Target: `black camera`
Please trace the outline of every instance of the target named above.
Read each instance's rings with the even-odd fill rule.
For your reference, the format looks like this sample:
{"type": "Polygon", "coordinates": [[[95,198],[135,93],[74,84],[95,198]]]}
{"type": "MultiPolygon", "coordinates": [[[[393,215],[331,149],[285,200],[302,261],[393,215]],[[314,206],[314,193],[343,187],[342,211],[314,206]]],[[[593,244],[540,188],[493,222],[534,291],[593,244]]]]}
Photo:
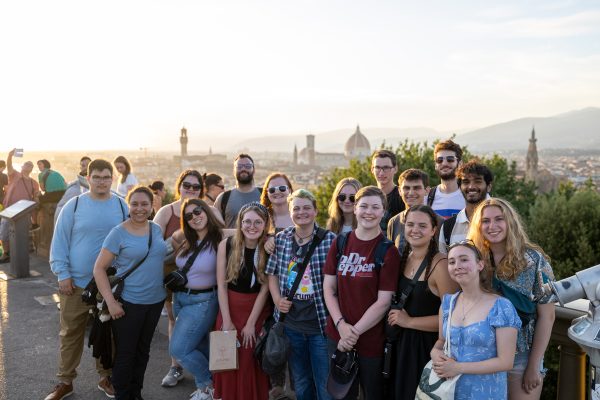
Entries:
{"type": "Polygon", "coordinates": [[[184,289],[188,281],[186,274],[183,271],[178,270],[170,272],[163,280],[163,283],[166,288],[174,292],[180,291],[184,289]]]}

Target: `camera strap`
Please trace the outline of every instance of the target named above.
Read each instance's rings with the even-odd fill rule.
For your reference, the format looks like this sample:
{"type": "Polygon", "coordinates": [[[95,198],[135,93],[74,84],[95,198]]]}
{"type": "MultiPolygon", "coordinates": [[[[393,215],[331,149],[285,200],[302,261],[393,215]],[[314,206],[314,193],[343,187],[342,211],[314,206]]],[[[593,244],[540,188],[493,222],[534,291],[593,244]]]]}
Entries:
{"type": "Polygon", "coordinates": [[[206,238],[204,238],[198,246],[187,260],[184,266],[181,271],[184,276],[187,276],[187,272],[188,273],[200,252],[206,245],[206,238]]]}
{"type": "Polygon", "coordinates": [[[150,222],[148,223],[149,227],[149,232],[148,247],[147,251],[145,255],[140,261],[121,276],[119,277],[115,283],[115,285],[123,281],[132,273],[142,264],[143,264],[149,254],[152,242],[152,234],[153,228],[151,223],[150,222]]]}
{"type": "Polygon", "coordinates": [[[429,257],[425,256],[419,267],[417,271],[411,280],[407,287],[402,290],[399,295],[397,293],[397,303],[402,307],[399,309],[403,309],[406,301],[415,287],[417,282],[429,263],[429,257]]]}

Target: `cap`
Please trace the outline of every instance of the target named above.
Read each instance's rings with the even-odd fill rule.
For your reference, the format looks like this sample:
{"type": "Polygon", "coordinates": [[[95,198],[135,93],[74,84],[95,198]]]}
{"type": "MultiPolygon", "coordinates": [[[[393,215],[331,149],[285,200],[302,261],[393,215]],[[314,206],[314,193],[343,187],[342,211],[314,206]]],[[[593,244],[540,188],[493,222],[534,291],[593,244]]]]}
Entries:
{"type": "Polygon", "coordinates": [[[330,369],[327,384],[327,389],[334,399],[343,399],[348,393],[358,373],[358,359],[356,351],[344,352],[337,349],[331,358],[330,369]]]}

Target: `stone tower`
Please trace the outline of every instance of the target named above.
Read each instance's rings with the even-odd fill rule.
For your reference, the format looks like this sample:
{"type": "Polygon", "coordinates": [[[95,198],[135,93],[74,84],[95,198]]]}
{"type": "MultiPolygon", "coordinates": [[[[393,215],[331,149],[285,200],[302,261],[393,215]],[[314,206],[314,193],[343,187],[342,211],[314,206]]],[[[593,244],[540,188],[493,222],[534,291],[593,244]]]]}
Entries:
{"type": "Polygon", "coordinates": [[[537,148],[536,144],[537,140],[535,137],[535,127],[533,127],[529,141],[529,145],[527,154],[526,159],[526,165],[525,174],[526,180],[535,182],[538,174],[538,157],[537,148]]]}
{"type": "Polygon", "coordinates": [[[183,128],[182,126],[180,139],[181,153],[181,157],[183,158],[188,156],[187,149],[188,138],[187,134],[187,130],[184,126],[183,128]]]}
{"type": "Polygon", "coordinates": [[[298,152],[296,144],[295,143],[293,154],[293,165],[296,166],[298,165],[298,152]]]}
{"type": "Polygon", "coordinates": [[[315,136],[311,134],[310,134],[306,136],[307,141],[307,145],[306,147],[307,151],[308,165],[313,166],[315,165],[315,136]]]}

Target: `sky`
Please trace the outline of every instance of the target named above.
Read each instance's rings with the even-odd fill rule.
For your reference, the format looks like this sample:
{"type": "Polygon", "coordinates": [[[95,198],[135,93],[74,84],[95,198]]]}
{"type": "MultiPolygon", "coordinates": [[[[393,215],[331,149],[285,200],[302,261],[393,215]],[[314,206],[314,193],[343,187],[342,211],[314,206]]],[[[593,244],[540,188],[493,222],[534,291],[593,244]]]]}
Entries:
{"type": "Polygon", "coordinates": [[[600,2],[558,0],[486,2],[476,1],[441,1],[261,0],[219,1],[179,0],[31,1],[4,1],[0,6],[0,37],[2,53],[0,65],[0,153],[19,146],[30,150],[128,149],[177,150],[180,127],[185,126],[196,148],[222,147],[249,136],[317,133],[347,127],[350,133],[358,122],[366,133],[370,127],[428,127],[443,131],[463,131],[523,117],[540,117],[600,105],[600,2]]]}

